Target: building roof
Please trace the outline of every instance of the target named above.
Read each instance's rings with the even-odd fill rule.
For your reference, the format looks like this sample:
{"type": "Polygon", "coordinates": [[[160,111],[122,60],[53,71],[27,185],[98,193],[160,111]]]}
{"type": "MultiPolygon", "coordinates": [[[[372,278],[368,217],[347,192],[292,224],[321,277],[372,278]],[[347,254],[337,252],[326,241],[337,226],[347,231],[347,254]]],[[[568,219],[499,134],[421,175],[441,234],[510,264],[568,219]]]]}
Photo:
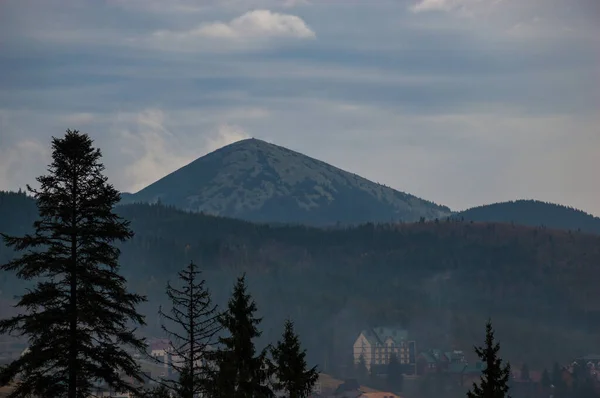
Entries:
{"type": "Polygon", "coordinates": [[[464,353],[463,351],[455,350],[453,351],[448,351],[444,353],[445,358],[449,361],[462,361],[464,358],[464,353]]]}
{"type": "Polygon", "coordinates": [[[368,398],[402,398],[398,395],[394,394],[390,392],[372,392],[368,393],[364,393],[361,397],[368,398]]]}
{"type": "Polygon", "coordinates": [[[464,352],[459,350],[449,351],[444,352],[444,351],[437,349],[430,349],[419,354],[429,363],[446,362],[464,364],[465,362],[465,356],[464,352]]]}
{"type": "Polygon", "coordinates": [[[376,327],[371,329],[363,330],[362,333],[367,339],[371,344],[376,345],[376,344],[383,345],[388,338],[391,338],[396,344],[402,341],[406,341],[408,338],[408,334],[407,330],[397,328],[389,327],[382,327],[376,327]]]}
{"type": "Polygon", "coordinates": [[[436,359],[431,353],[427,352],[423,352],[419,355],[428,363],[437,363],[437,361],[436,359]]]}
{"type": "Polygon", "coordinates": [[[430,354],[437,360],[438,360],[442,359],[443,355],[443,354],[442,350],[438,349],[433,349],[429,350],[430,354]]]}
{"type": "Polygon", "coordinates": [[[486,363],[482,362],[476,362],[473,364],[469,364],[466,368],[463,373],[467,374],[471,374],[475,373],[476,374],[480,373],[484,370],[485,370],[487,366],[486,363]]]}
{"type": "Polygon", "coordinates": [[[474,374],[480,373],[486,368],[486,364],[482,362],[476,362],[473,364],[469,364],[465,362],[459,362],[457,363],[449,363],[447,371],[450,373],[474,374]]]}

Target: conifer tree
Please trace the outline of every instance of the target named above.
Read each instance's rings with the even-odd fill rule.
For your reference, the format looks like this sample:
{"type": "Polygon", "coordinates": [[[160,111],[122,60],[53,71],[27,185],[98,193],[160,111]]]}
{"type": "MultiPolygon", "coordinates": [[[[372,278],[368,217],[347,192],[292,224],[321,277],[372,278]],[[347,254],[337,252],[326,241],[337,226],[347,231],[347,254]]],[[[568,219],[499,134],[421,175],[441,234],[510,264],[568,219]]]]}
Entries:
{"type": "Polygon", "coordinates": [[[136,305],[145,300],[144,296],[128,293],[126,281],[119,273],[119,251],[113,242],[127,240],[133,236],[128,223],[113,213],[113,208],[121,197],[102,173],[101,152],[92,146],[93,142],[87,134],[68,130],[63,138],[52,138],[52,162],[48,169],[49,174],[36,178],[40,185],[38,189],[28,188],[37,201],[39,220],[34,223],[35,233],[21,237],[3,236],[5,243],[24,254],[1,267],[5,271],[15,271],[19,278],[36,282],[35,287],[21,296],[16,306],[23,310],[20,315],[0,321],[0,333],[28,337],[29,349],[19,358],[0,371],[0,384],[5,385],[19,376],[20,382],[9,397],[51,397],[88,398],[95,381],[101,380],[117,391],[136,390],[123,380],[122,374],[144,381],[139,366],[124,348],[145,351],[145,341],[135,336],[133,325],[144,325],[144,318],[136,311],[136,305]]]}
{"type": "Polygon", "coordinates": [[[541,384],[544,388],[548,388],[550,387],[552,383],[551,380],[550,375],[547,369],[545,368],[543,371],[541,380],[541,384]]]}
{"type": "Polygon", "coordinates": [[[387,369],[387,385],[389,389],[395,392],[398,392],[402,391],[403,384],[404,378],[401,365],[395,353],[390,354],[390,358],[387,369]]]}
{"type": "Polygon", "coordinates": [[[467,393],[468,398],[510,398],[508,393],[509,389],[508,385],[510,378],[510,364],[503,365],[503,361],[499,356],[500,345],[494,341],[494,329],[493,331],[491,320],[488,320],[486,327],[486,334],[485,345],[480,347],[475,347],[475,352],[481,360],[486,366],[481,377],[479,384],[473,383],[472,390],[467,393]]]}
{"type": "Polygon", "coordinates": [[[551,373],[552,384],[554,384],[556,397],[561,398],[566,396],[568,392],[568,388],[566,382],[563,378],[563,370],[559,363],[555,362],[553,366],[552,375],[551,373]]]}
{"type": "Polygon", "coordinates": [[[237,281],[232,296],[229,301],[227,310],[219,317],[219,321],[227,336],[219,338],[219,349],[211,355],[211,359],[216,369],[216,373],[212,383],[213,387],[212,396],[220,398],[258,398],[273,397],[273,392],[269,386],[270,366],[267,360],[268,346],[256,355],[256,349],[253,340],[262,334],[257,327],[261,323],[261,318],[255,318],[254,314],[257,310],[255,302],[247,292],[244,274],[237,281]]]}
{"type": "Polygon", "coordinates": [[[205,280],[200,277],[201,272],[193,261],[186,268],[178,273],[181,287],[177,288],[173,287],[169,281],[167,285],[167,295],[172,303],[170,314],[165,313],[159,308],[159,315],[173,325],[171,326],[160,325],[170,338],[170,351],[175,359],[172,364],[173,368],[179,373],[179,380],[168,380],[163,382],[170,390],[176,392],[180,398],[192,398],[199,394],[207,392],[211,378],[211,370],[207,363],[208,353],[212,345],[216,343],[216,335],[221,329],[218,318],[217,306],[213,304],[210,293],[205,286],[205,280]]]}
{"type": "Polygon", "coordinates": [[[294,329],[293,323],[288,319],[285,323],[282,338],[272,350],[275,372],[275,376],[277,380],[275,384],[276,389],[286,392],[289,398],[304,398],[311,394],[314,385],[319,377],[315,366],[308,370],[306,360],[305,361],[306,351],[301,349],[299,338],[294,329]]]}

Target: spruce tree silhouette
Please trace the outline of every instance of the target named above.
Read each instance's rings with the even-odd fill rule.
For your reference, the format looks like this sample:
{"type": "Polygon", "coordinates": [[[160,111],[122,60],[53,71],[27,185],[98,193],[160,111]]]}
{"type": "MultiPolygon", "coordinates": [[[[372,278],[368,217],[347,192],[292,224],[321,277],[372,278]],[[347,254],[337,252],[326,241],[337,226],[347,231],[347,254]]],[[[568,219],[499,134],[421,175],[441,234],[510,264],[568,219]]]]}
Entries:
{"type": "Polygon", "coordinates": [[[503,365],[503,361],[499,356],[500,345],[494,341],[494,329],[493,331],[491,320],[488,320],[486,327],[486,337],[484,346],[480,347],[475,347],[475,352],[481,360],[486,366],[483,372],[479,384],[473,383],[472,390],[467,393],[467,398],[510,398],[508,385],[510,378],[511,371],[510,364],[503,365]]]}
{"type": "Polygon", "coordinates": [[[40,189],[27,188],[36,198],[40,219],[34,223],[35,234],[19,237],[2,235],[6,244],[23,254],[0,268],[5,271],[15,271],[20,279],[36,281],[36,286],[20,297],[17,306],[24,311],[19,315],[0,321],[0,333],[28,337],[29,347],[21,357],[0,370],[0,384],[5,385],[19,377],[19,382],[10,397],[27,397],[32,396],[82,398],[90,396],[94,382],[101,380],[117,391],[137,391],[135,387],[123,380],[123,373],[142,383],[143,379],[139,366],[124,347],[145,351],[145,340],[135,337],[135,328],[129,324],[145,325],[144,318],[136,311],[136,305],[146,300],[143,296],[128,293],[125,280],[119,273],[119,251],[114,245],[114,241],[125,241],[133,236],[129,224],[113,213],[113,207],[119,202],[120,196],[102,173],[101,152],[92,146],[93,142],[87,134],[68,130],[63,138],[52,138],[52,162],[48,168],[49,174],[38,178],[40,189]]]}
{"type": "Polygon", "coordinates": [[[257,309],[254,301],[247,292],[245,274],[237,279],[232,296],[229,301],[227,310],[218,318],[227,336],[219,338],[219,348],[209,357],[216,368],[215,378],[212,383],[213,389],[210,393],[213,397],[224,398],[265,398],[275,396],[268,384],[271,373],[270,365],[267,360],[268,347],[256,355],[256,349],[253,340],[262,334],[257,327],[262,320],[253,316],[257,309]]]}
{"type": "Polygon", "coordinates": [[[278,390],[286,392],[289,398],[305,398],[311,394],[314,385],[319,377],[315,367],[309,369],[305,360],[306,352],[301,347],[298,335],[295,333],[293,324],[289,319],[285,323],[282,338],[272,350],[275,372],[276,381],[275,386],[278,390]]]}

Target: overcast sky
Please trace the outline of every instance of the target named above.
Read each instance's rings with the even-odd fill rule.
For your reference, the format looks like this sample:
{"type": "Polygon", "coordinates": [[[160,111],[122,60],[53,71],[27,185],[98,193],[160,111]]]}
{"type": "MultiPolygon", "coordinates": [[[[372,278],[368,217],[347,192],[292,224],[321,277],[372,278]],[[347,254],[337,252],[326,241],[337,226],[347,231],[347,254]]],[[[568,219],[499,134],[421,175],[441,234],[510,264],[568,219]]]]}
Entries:
{"type": "Polygon", "coordinates": [[[89,133],[103,152],[109,178],[119,190],[135,191],[214,149],[246,137],[256,137],[312,156],[370,179],[459,210],[470,206],[521,198],[531,198],[571,205],[600,216],[600,0],[0,0],[0,189],[18,189],[46,171],[50,138],[73,128],[89,133]]]}

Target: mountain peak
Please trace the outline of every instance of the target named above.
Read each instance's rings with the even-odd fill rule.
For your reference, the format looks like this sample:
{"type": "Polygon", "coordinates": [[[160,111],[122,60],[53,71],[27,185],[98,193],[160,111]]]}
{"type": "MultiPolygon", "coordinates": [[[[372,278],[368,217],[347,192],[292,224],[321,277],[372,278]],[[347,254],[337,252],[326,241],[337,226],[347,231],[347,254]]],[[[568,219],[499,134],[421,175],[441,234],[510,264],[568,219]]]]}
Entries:
{"type": "Polygon", "coordinates": [[[125,196],[123,202],[153,202],[157,201],[183,209],[245,219],[251,221],[301,223],[324,225],[340,222],[345,223],[403,221],[415,221],[422,217],[429,218],[443,217],[451,214],[449,209],[373,182],[292,150],[255,138],[250,138],[235,142],[207,154],[134,194],[125,196]]]}
{"type": "MultiPolygon", "coordinates": [[[[258,138],[251,137],[239,140],[224,146],[204,156],[210,156],[212,153],[225,152],[233,150],[247,150],[251,151],[255,150],[260,151],[287,151],[297,153],[299,153],[289,149],[269,142],[258,138]]],[[[202,159],[202,157],[198,159],[197,160],[202,159]]]]}

